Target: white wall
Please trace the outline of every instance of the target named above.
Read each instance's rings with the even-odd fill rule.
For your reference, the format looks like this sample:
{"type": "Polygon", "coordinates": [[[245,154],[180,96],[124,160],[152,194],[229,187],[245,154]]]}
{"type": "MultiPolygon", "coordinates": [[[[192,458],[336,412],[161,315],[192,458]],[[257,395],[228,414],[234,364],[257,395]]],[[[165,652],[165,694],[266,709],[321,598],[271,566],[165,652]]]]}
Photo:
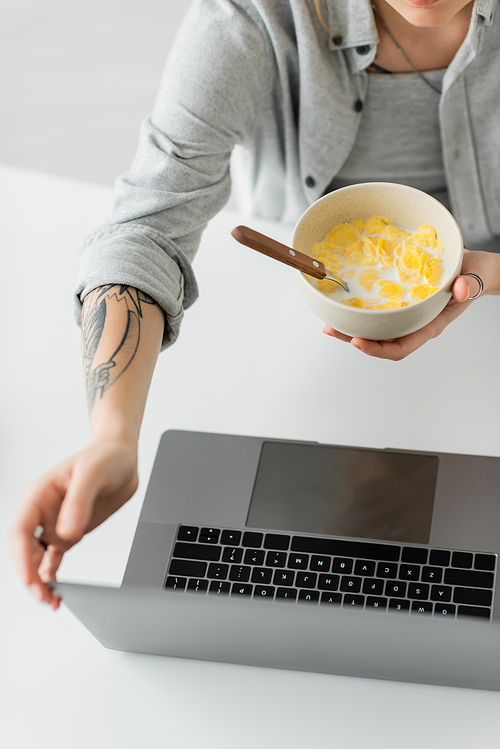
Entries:
{"type": "Polygon", "coordinates": [[[107,184],[128,168],[135,151],[140,121],[151,110],[164,66],[174,35],[192,0],[13,0],[3,1],[0,16],[0,163],[107,184]]]}

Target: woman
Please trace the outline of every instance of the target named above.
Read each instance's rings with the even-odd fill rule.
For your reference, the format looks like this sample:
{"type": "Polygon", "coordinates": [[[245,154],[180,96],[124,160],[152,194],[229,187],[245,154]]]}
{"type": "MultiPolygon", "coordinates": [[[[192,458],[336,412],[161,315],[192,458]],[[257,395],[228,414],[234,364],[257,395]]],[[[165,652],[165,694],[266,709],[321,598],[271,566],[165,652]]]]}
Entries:
{"type": "Polygon", "coordinates": [[[426,190],[450,206],[462,228],[467,247],[461,275],[454,283],[452,301],[436,320],[417,333],[397,341],[382,343],[351,339],[326,326],[325,332],[375,356],[399,360],[439,333],[481,293],[500,294],[500,206],[497,176],[499,169],[500,55],[497,51],[500,23],[496,0],[348,0],[195,0],[172,50],[153,114],[143,123],[138,153],[129,173],[117,182],[116,201],[108,224],[88,237],[82,252],[75,302],[83,333],[84,357],[93,439],[85,449],[54,468],[29,487],[11,532],[12,554],[21,575],[36,597],[57,608],[59,603],[45,582],[56,574],[65,551],[125,503],[137,488],[137,440],[157,353],[176,339],[183,312],[196,298],[198,288],[190,266],[206,222],[224,206],[230,194],[230,158],[235,148],[246,157],[247,190],[254,214],[293,223],[306,207],[326,192],[351,182],[373,180],[399,181],[426,190]]]}

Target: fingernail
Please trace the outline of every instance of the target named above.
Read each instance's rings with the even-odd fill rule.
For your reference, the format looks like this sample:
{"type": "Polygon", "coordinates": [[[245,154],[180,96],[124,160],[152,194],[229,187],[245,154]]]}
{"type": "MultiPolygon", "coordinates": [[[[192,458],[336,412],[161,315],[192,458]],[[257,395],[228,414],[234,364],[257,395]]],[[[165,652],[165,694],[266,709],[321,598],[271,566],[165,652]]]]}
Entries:
{"type": "Polygon", "coordinates": [[[43,599],[43,595],[38,585],[34,584],[33,584],[29,586],[29,588],[30,592],[40,601],[44,600],[43,599]]]}

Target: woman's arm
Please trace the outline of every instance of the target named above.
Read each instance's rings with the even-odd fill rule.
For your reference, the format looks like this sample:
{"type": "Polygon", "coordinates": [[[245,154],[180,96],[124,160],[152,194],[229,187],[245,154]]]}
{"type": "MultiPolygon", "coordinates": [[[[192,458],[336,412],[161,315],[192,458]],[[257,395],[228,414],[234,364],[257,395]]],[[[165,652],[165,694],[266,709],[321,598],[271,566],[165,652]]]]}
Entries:
{"type": "Polygon", "coordinates": [[[140,428],[153,372],[161,344],[164,326],[164,311],[146,294],[133,287],[110,285],[100,287],[89,293],[84,300],[81,326],[82,330],[83,358],[93,439],[86,448],[61,463],[31,484],[17,513],[11,533],[11,553],[20,575],[36,597],[57,609],[59,602],[46,583],[54,578],[65,552],[122,506],[135,493],[137,486],[137,447],[140,428]],[[42,540],[46,548],[34,538],[37,526],[43,526],[42,540]]]}
{"type": "Polygon", "coordinates": [[[468,298],[478,293],[479,285],[476,279],[465,274],[475,273],[483,280],[484,286],[483,294],[500,295],[500,254],[478,251],[471,251],[465,250],[462,267],[461,274],[454,282],[452,288],[452,299],[440,314],[430,323],[423,328],[410,335],[390,341],[373,341],[345,335],[327,325],[323,330],[325,334],[351,344],[356,348],[366,354],[374,357],[398,361],[408,356],[429,340],[438,336],[455,319],[467,309],[472,302],[468,298]]]}

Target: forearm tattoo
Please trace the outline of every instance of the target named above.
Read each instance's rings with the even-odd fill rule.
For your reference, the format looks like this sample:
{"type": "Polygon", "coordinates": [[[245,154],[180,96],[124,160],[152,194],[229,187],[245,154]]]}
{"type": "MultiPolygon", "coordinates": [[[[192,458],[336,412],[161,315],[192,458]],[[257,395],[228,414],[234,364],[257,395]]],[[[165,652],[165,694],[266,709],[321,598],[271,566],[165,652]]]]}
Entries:
{"type": "Polygon", "coordinates": [[[140,341],[141,323],[143,316],[143,306],[157,304],[150,296],[133,287],[116,285],[106,285],[93,290],[85,299],[82,317],[83,351],[84,368],[89,406],[91,410],[97,399],[102,398],[105,393],[129,367],[136,355],[140,341]],[[116,338],[109,335],[109,318],[113,317],[113,327],[121,327],[121,339],[116,344],[116,338]]]}

